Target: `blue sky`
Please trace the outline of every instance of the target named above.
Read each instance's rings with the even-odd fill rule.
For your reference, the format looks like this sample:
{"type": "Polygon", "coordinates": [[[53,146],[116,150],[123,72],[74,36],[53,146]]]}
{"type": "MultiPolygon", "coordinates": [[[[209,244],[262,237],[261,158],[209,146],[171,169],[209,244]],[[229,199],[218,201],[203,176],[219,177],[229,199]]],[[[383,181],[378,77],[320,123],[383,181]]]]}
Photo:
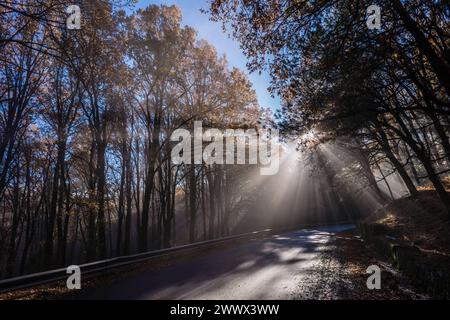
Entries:
{"type": "Polygon", "coordinates": [[[227,58],[230,67],[236,67],[246,72],[250,79],[257,94],[259,103],[261,107],[269,107],[274,110],[280,108],[280,99],[271,97],[267,90],[270,83],[270,78],[267,72],[263,72],[260,76],[258,73],[249,74],[246,68],[246,59],[241,50],[238,42],[228,37],[222,30],[221,24],[210,21],[208,15],[199,12],[201,8],[207,8],[208,4],[206,0],[139,0],[135,8],[147,7],[150,4],[156,4],[175,5],[181,8],[183,19],[183,24],[188,25],[197,30],[199,38],[204,39],[216,47],[219,55],[225,54],[227,58]]]}

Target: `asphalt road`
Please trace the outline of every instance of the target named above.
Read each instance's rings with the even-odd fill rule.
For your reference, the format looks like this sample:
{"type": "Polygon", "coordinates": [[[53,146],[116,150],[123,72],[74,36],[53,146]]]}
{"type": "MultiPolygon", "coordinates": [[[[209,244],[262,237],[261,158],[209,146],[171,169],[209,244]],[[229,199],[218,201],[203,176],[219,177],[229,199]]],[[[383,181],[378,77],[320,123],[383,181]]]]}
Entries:
{"type": "Polygon", "coordinates": [[[74,298],[89,299],[292,299],[298,296],[306,285],[301,281],[307,279],[319,261],[321,251],[327,249],[329,237],[334,233],[354,228],[354,225],[341,225],[330,227],[323,227],[315,229],[306,229],[277,235],[264,239],[253,240],[246,243],[235,245],[226,249],[155,271],[144,272],[137,275],[124,278],[106,286],[81,291],[74,298]]]}

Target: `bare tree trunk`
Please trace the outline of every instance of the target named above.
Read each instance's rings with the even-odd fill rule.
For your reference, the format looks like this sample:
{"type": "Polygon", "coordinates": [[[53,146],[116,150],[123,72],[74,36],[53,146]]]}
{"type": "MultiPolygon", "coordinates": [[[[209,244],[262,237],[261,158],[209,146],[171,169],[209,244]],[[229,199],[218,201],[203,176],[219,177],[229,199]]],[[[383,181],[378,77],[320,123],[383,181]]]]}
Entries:
{"type": "Polygon", "coordinates": [[[216,184],[214,176],[212,172],[211,173],[212,167],[210,167],[210,168],[207,172],[208,185],[209,189],[208,191],[209,199],[209,230],[208,235],[209,239],[213,239],[215,236],[215,221],[216,211],[215,200],[214,198],[216,193],[215,188],[216,190],[216,184]]]}
{"type": "Polygon", "coordinates": [[[202,212],[203,228],[203,237],[205,241],[207,239],[206,220],[206,212],[205,193],[205,175],[204,170],[205,172],[205,166],[202,166],[201,183],[201,208],[202,212]]]}
{"type": "Polygon", "coordinates": [[[193,243],[196,239],[196,197],[197,197],[196,193],[196,188],[197,188],[196,184],[196,180],[195,165],[190,165],[189,168],[188,176],[189,186],[188,191],[189,189],[189,239],[190,243],[193,243]]]}
{"type": "Polygon", "coordinates": [[[390,148],[388,140],[386,135],[382,129],[377,132],[379,133],[380,143],[383,151],[391,163],[397,171],[404,182],[409,192],[413,196],[417,196],[418,192],[414,184],[406,171],[404,167],[396,157],[390,148]]]}
{"type": "Polygon", "coordinates": [[[18,180],[20,176],[19,164],[16,167],[16,180],[15,185],[13,191],[13,210],[12,215],[13,213],[12,221],[8,251],[8,255],[6,267],[6,274],[8,277],[12,276],[15,270],[14,269],[16,257],[16,239],[18,234],[18,230],[21,216],[21,210],[19,200],[19,182],[18,180]]]}
{"type": "Polygon", "coordinates": [[[116,255],[121,255],[122,233],[122,229],[123,221],[125,213],[124,202],[125,193],[124,188],[125,188],[126,172],[126,162],[125,158],[126,148],[125,143],[127,142],[122,142],[122,156],[121,173],[119,190],[118,209],[118,221],[117,228],[116,251],[116,255]]]}
{"type": "Polygon", "coordinates": [[[131,233],[132,211],[132,177],[131,154],[131,146],[128,148],[125,160],[126,181],[125,185],[126,201],[126,211],[125,224],[124,247],[124,254],[130,254],[131,237],[131,233]]]}
{"type": "Polygon", "coordinates": [[[105,168],[105,160],[106,142],[104,142],[103,132],[102,137],[98,143],[97,158],[97,171],[96,175],[98,180],[97,185],[97,203],[98,207],[97,218],[97,232],[98,256],[101,260],[107,257],[106,240],[106,231],[105,208],[105,168]]]}
{"type": "Polygon", "coordinates": [[[446,90],[448,95],[450,95],[450,85],[449,68],[445,61],[438,56],[424,34],[422,32],[415,21],[411,17],[402,4],[400,0],[393,0],[392,2],[394,10],[398,13],[400,17],[403,22],[406,29],[411,33],[415,40],[418,48],[420,52],[426,56],[435,73],[439,80],[446,90]]]}

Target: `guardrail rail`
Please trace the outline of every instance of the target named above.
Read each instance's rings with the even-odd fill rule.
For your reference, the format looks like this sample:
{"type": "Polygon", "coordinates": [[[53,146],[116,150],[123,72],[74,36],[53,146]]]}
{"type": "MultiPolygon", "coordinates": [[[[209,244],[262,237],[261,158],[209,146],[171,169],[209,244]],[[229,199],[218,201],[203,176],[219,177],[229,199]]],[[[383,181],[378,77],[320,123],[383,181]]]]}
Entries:
{"type": "MultiPolygon", "coordinates": [[[[229,236],[222,238],[198,242],[190,244],[178,246],[170,248],[157,250],[136,254],[116,257],[99,261],[78,265],[83,275],[98,273],[104,271],[109,270],[127,265],[142,262],[150,259],[185,250],[197,248],[217,243],[254,236],[261,235],[265,233],[269,234],[273,230],[269,229],[247,233],[229,236]]],[[[67,268],[61,268],[52,270],[0,280],[0,293],[3,293],[19,289],[22,289],[44,284],[50,283],[62,280],[68,278],[67,268]]]]}

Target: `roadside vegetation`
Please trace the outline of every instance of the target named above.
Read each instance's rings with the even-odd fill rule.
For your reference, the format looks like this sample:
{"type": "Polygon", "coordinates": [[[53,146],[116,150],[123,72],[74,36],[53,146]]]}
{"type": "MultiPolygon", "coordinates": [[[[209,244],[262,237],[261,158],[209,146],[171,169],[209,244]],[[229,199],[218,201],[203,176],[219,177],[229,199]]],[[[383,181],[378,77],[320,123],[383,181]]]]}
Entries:
{"type": "Polygon", "coordinates": [[[449,273],[450,261],[450,221],[445,209],[435,191],[431,190],[422,191],[417,195],[398,199],[358,223],[358,230],[368,247],[372,249],[377,257],[392,264],[408,277],[413,285],[418,289],[434,298],[445,299],[450,298],[450,277],[449,273]]]}

